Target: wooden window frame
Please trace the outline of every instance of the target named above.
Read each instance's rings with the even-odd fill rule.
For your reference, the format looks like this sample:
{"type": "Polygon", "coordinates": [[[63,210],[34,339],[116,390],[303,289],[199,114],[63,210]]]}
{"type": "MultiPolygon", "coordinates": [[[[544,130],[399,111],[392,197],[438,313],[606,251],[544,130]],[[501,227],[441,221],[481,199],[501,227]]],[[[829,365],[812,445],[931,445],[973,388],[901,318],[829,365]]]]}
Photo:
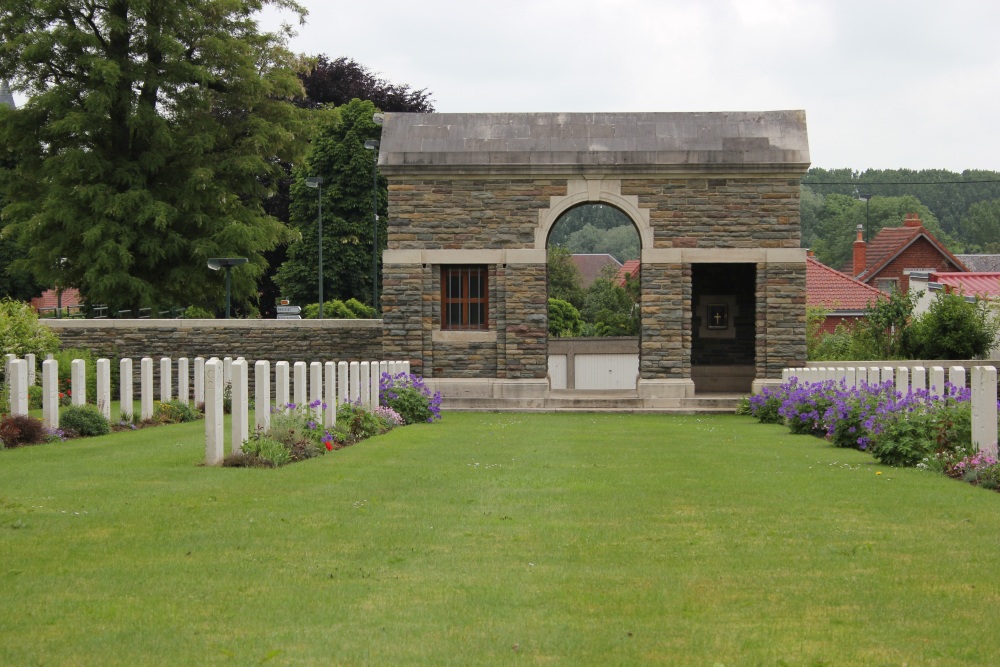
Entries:
{"type": "Polygon", "coordinates": [[[487,265],[442,265],[440,269],[441,309],[441,329],[449,331],[482,331],[489,330],[489,273],[487,265]],[[480,285],[479,295],[470,295],[470,287],[473,277],[477,279],[480,285]],[[449,294],[449,288],[454,278],[458,278],[460,295],[449,294]],[[473,322],[470,312],[475,313],[476,309],[471,306],[478,306],[481,313],[480,321],[473,322]],[[458,305],[458,318],[451,317],[458,305]]]}

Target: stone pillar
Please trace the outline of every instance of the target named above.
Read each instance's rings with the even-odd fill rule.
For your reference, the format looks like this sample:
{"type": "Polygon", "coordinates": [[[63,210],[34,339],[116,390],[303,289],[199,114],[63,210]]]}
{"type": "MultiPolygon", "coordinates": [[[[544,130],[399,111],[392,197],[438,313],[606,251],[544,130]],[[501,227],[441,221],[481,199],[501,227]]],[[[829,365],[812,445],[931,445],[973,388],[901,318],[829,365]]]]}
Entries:
{"type": "Polygon", "coordinates": [[[360,366],[359,362],[353,361],[350,364],[350,368],[349,372],[350,378],[349,402],[356,403],[360,400],[360,366]]]}
{"type": "Polygon", "coordinates": [[[193,394],[195,405],[205,404],[205,359],[199,356],[194,359],[193,394]]]}
{"type": "Polygon", "coordinates": [[[96,395],[95,399],[97,407],[106,420],[111,420],[111,392],[110,359],[102,358],[96,361],[96,395]]]}
{"type": "Polygon", "coordinates": [[[309,405],[316,405],[312,409],[315,421],[318,423],[323,423],[323,410],[322,406],[323,400],[323,390],[322,373],[323,367],[321,362],[316,361],[309,364],[309,405]]]}
{"type": "Polygon", "coordinates": [[[10,410],[12,415],[28,415],[28,381],[27,364],[25,360],[15,358],[8,363],[8,373],[10,392],[10,410]]]}
{"type": "Polygon", "coordinates": [[[233,362],[231,366],[232,391],[231,395],[232,413],[232,452],[236,454],[242,452],[242,444],[249,438],[249,404],[248,381],[248,363],[241,358],[233,362]]]}
{"type": "Polygon", "coordinates": [[[149,357],[142,357],[140,364],[140,398],[141,404],[140,419],[143,420],[151,419],[153,415],[154,402],[153,381],[153,360],[149,357]]]}
{"type": "Polygon", "coordinates": [[[275,365],[275,401],[276,409],[281,410],[286,410],[289,403],[291,403],[289,389],[289,363],[286,361],[278,361],[275,365]]]}
{"type": "Polygon", "coordinates": [[[120,401],[119,413],[120,419],[125,419],[127,414],[129,422],[134,415],[133,383],[134,381],[133,368],[133,360],[127,357],[120,359],[119,387],[120,401]]]}
{"type": "Polygon", "coordinates": [[[338,381],[337,402],[338,405],[342,403],[349,402],[349,364],[345,361],[340,361],[338,365],[337,377],[338,381]]]}
{"type": "MultiPolygon", "coordinates": [[[[641,274],[641,334],[639,394],[644,398],[686,398],[694,395],[694,384],[691,378],[691,349],[692,343],[691,320],[692,297],[691,268],[687,264],[643,262],[641,274]]],[[[775,377],[780,377],[781,368],[775,370],[775,377]]]]}
{"type": "Polygon", "coordinates": [[[271,407],[270,374],[270,362],[265,360],[257,360],[254,367],[255,391],[255,428],[257,432],[264,432],[269,428],[271,407]]]}
{"type": "Polygon", "coordinates": [[[979,451],[985,452],[994,458],[998,456],[997,435],[997,369],[993,366],[974,366],[972,370],[972,431],[973,443],[979,451]]]}
{"type": "Polygon", "coordinates": [[[323,424],[327,428],[333,427],[336,423],[336,412],[338,404],[336,389],[336,382],[337,378],[336,369],[337,366],[335,362],[329,361],[324,364],[325,373],[324,396],[324,400],[326,407],[323,424]]]}
{"type": "Polygon", "coordinates": [[[186,405],[190,405],[189,378],[190,376],[189,371],[188,358],[182,357],[177,360],[177,382],[178,392],[177,397],[179,401],[186,405]]]}
{"type": "Polygon", "coordinates": [[[43,421],[46,427],[53,429],[57,429],[59,425],[58,373],[58,362],[53,359],[48,359],[42,362],[42,403],[43,421]]]}
{"type": "Polygon", "coordinates": [[[371,389],[370,362],[359,362],[359,399],[366,410],[371,410],[371,389]]]}
{"type": "Polygon", "coordinates": [[[168,357],[162,357],[160,360],[160,403],[169,403],[172,399],[172,360],[168,357]]]}
{"type": "MultiPolygon", "coordinates": [[[[425,357],[424,353],[425,307],[420,295],[433,293],[430,283],[431,264],[426,267],[420,263],[401,263],[385,262],[382,267],[383,277],[382,301],[383,307],[383,346],[384,354],[398,358],[412,358],[421,363],[425,357]]],[[[340,395],[343,399],[345,395],[342,391],[340,395]]],[[[547,293],[543,287],[543,294],[547,293]]]]}
{"type": "Polygon", "coordinates": [[[205,384],[206,464],[212,466],[221,465],[224,458],[224,424],[223,393],[224,377],[223,362],[213,357],[205,365],[205,384]]]}
{"type": "Polygon", "coordinates": [[[298,409],[307,404],[307,366],[305,362],[300,361],[293,364],[293,402],[298,409]]]}
{"type": "MultiPolygon", "coordinates": [[[[769,262],[756,264],[757,281],[755,294],[756,304],[756,383],[780,377],[780,370],[785,366],[802,366],[806,359],[806,294],[805,283],[806,263],[802,261],[785,263],[769,262]]],[[[647,271],[644,262],[642,272],[647,271]]],[[[642,285],[645,292],[645,277],[642,285]]]]}
{"type": "Polygon", "coordinates": [[[32,353],[27,353],[23,356],[27,366],[27,382],[28,386],[36,386],[36,356],[32,353]]]}

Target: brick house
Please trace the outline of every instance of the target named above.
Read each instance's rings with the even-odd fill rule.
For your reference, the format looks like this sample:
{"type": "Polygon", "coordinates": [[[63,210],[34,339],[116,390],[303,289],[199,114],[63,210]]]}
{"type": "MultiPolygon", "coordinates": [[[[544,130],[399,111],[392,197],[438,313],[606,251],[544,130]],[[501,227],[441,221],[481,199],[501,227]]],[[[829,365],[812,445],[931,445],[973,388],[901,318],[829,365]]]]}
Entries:
{"type": "Polygon", "coordinates": [[[865,315],[865,310],[873,303],[886,297],[884,292],[844,274],[820,262],[809,255],[806,269],[807,305],[824,309],[828,313],[818,333],[833,333],[839,325],[852,326],[865,315]]]}
{"type": "Polygon", "coordinates": [[[805,115],[800,111],[704,113],[611,113],[385,114],[378,164],[388,181],[388,248],[383,255],[383,355],[406,360],[446,397],[474,397],[543,408],[550,396],[547,326],[547,244],[549,233],[562,214],[580,204],[597,203],[616,207],[634,223],[641,243],[641,329],[634,394],[637,407],[655,407],[694,396],[700,378],[708,373],[725,380],[727,391],[746,391],[780,381],[782,369],[805,361],[806,257],[800,246],[799,188],[809,162],[805,115]]]}
{"type": "Polygon", "coordinates": [[[640,270],[640,260],[627,260],[619,270],[616,279],[616,283],[621,287],[625,287],[627,277],[634,280],[639,278],[640,270]]]}
{"type": "Polygon", "coordinates": [[[585,289],[591,286],[596,279],[600,276],[605,267],[612,266],[617,270],[622,266],[612,255],[604,253],[602,254],[575,254],[571,255],[571,260],[579,272],[580,276],[580,288],[585,289]]]}
{"type": "Polygon", "coordinates": [[[888,293],[894,287],[907,294],[909,287],[909,274],[915,272],[965,272],[969,269],[924,227],[916,213],[907,214],[902,227],[882,229],[870,244],[864,243],[860,228],[854,246],[852,266],[843,271],[856,279],[888,293]]]}

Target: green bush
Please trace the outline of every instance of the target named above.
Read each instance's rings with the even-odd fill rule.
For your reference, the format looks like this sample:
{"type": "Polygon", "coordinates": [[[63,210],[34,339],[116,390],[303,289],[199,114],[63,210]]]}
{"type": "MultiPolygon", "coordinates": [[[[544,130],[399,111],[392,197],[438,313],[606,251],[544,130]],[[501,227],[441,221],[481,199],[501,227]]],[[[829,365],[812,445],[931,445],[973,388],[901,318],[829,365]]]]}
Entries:
{"type": "Polygon", "coordinates": [[[71,406],[63,410],[60,416],[60,425],[64,430],[73,432],[81,436],[98,436],[110,433],[110,424],[96,407],[92,405],[83,405],[81,406],[71,406]]]}
{"type": "MultiPolygon", "coordinates": [[[[374,319],[377,315],[375,309],[360,302],[356,299],[352,298],[345,302],[338,300],[324,301],[324,319],[374,319]]],[[[302,318],[307,319],[318,319],[319,303],[312,303],[304,306],[302,310],[302,318]]]]}
{"type": "Polygon", "coordinates": [[[337,413],[337,418],[334,435],[338,441],[351,443],[379,435],[389,430],[384,420],[367,411],[363,406],[349,403],[343,403],[338,406],[337,413]]]}
{"type": "Polygon", "coordinates": [[[971,402],[956,403],[950,400],[939,404],[934,408],[919,409],[882,419],[876,432],[872,434],[868,448],[872,455],[881,463],[897,466],[914,466],[940,452],[954,452],[971,441],[971,402]]]}
{"type": "Polygon", "coordinates": [[[252,437],[245,442],[242,448],[245,455],[266,461],[275,467],[279,467],[290,463],[292,459],[290,450],[284,443],[267,436],[260,436],[258,437],[252,437]]]}
{"type": "Polygon", "coordinates": [[[0,349],[5,354],[14,354],[20,357],[30,353],[41,359],[47,354],[56,351],[60,344],[59,340],[49,327],[39,322],[37,314],[29,304],[3,297],[0,301],[0,349]]]}
{"type": "Polygon", "coordinates": [[[153,419],[165,424],[180,423],[194,421],[200,418],[199,413],[183,401],[177,400],[173,400],[166,403],[159,403],[154,411],[153,419]]]}
{"type": "Polygon", "coordinates": [[[428,422],[441,418],[440,410],[441,400],[440,391],[432,395],[429,388],[425,385],[422,377],[417,375],[402,373],[391,375],[387,373],[380,378],[380,404],[392,408],[409,424],[428,422]]]}
{"type": "Polygon", "coordinates": [[[42,403],[43,391],[41,386],[33,385],[28,387],[28,404],[29,409],[42,409],[42,403]]]}
{"type": "Polygon", "coordinates": [[[215,317],[212,312],[204,308],[196,306],[188,306],[181,315],[181,319],[214,319],[215,317]]]}
{"type": "Polygon", "coordinates": [[[583,321],[577,308],[567,301],[551,298],[548,301],[548,330],[550,335],[554,337],[579,337],[582,333],[583,321]]]}
{"type": "Polygon", "coordinates": [[[966,301],[961,294],[939,292],[931,303],[927,311],[915,319],[904,333],[904,343],[911,358],[920,359],[971,359],[981,357],[988,353],[996,339],[999,324],[986,301],[977,299],[973,302],[966,301]]]}
{"type": "Polygon", "coordinates": [[[377,317],[377,312],[375,308],[362,303],[355,298],[351,298],[344,303],[344,304],[348,311],[352,313],[355,319],[373,319],[377,317]]]}

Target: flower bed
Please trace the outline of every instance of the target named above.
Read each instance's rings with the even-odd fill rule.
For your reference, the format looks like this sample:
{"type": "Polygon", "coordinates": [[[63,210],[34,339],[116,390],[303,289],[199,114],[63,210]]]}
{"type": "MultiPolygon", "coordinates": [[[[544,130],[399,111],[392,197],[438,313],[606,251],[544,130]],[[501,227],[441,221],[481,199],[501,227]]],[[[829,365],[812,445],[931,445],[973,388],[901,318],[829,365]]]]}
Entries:
{"type": "Polygon", "coordinates": [[[895,389],[892,381],[848,387],[844,381],[800,382],[794,376],[778,388],[767,388],[747,400],[743,410],[763,423],[785,423],[793,433],[812,434],[825,438],[834,445],[867,451],[883,464],[933,470],[989,488],[1000,488],[1000,466],[994,457],[975,451],[971,444],[971,390],[948,383],[940,395],[923,389],[909,390],[905,394],[895,389]]]}

